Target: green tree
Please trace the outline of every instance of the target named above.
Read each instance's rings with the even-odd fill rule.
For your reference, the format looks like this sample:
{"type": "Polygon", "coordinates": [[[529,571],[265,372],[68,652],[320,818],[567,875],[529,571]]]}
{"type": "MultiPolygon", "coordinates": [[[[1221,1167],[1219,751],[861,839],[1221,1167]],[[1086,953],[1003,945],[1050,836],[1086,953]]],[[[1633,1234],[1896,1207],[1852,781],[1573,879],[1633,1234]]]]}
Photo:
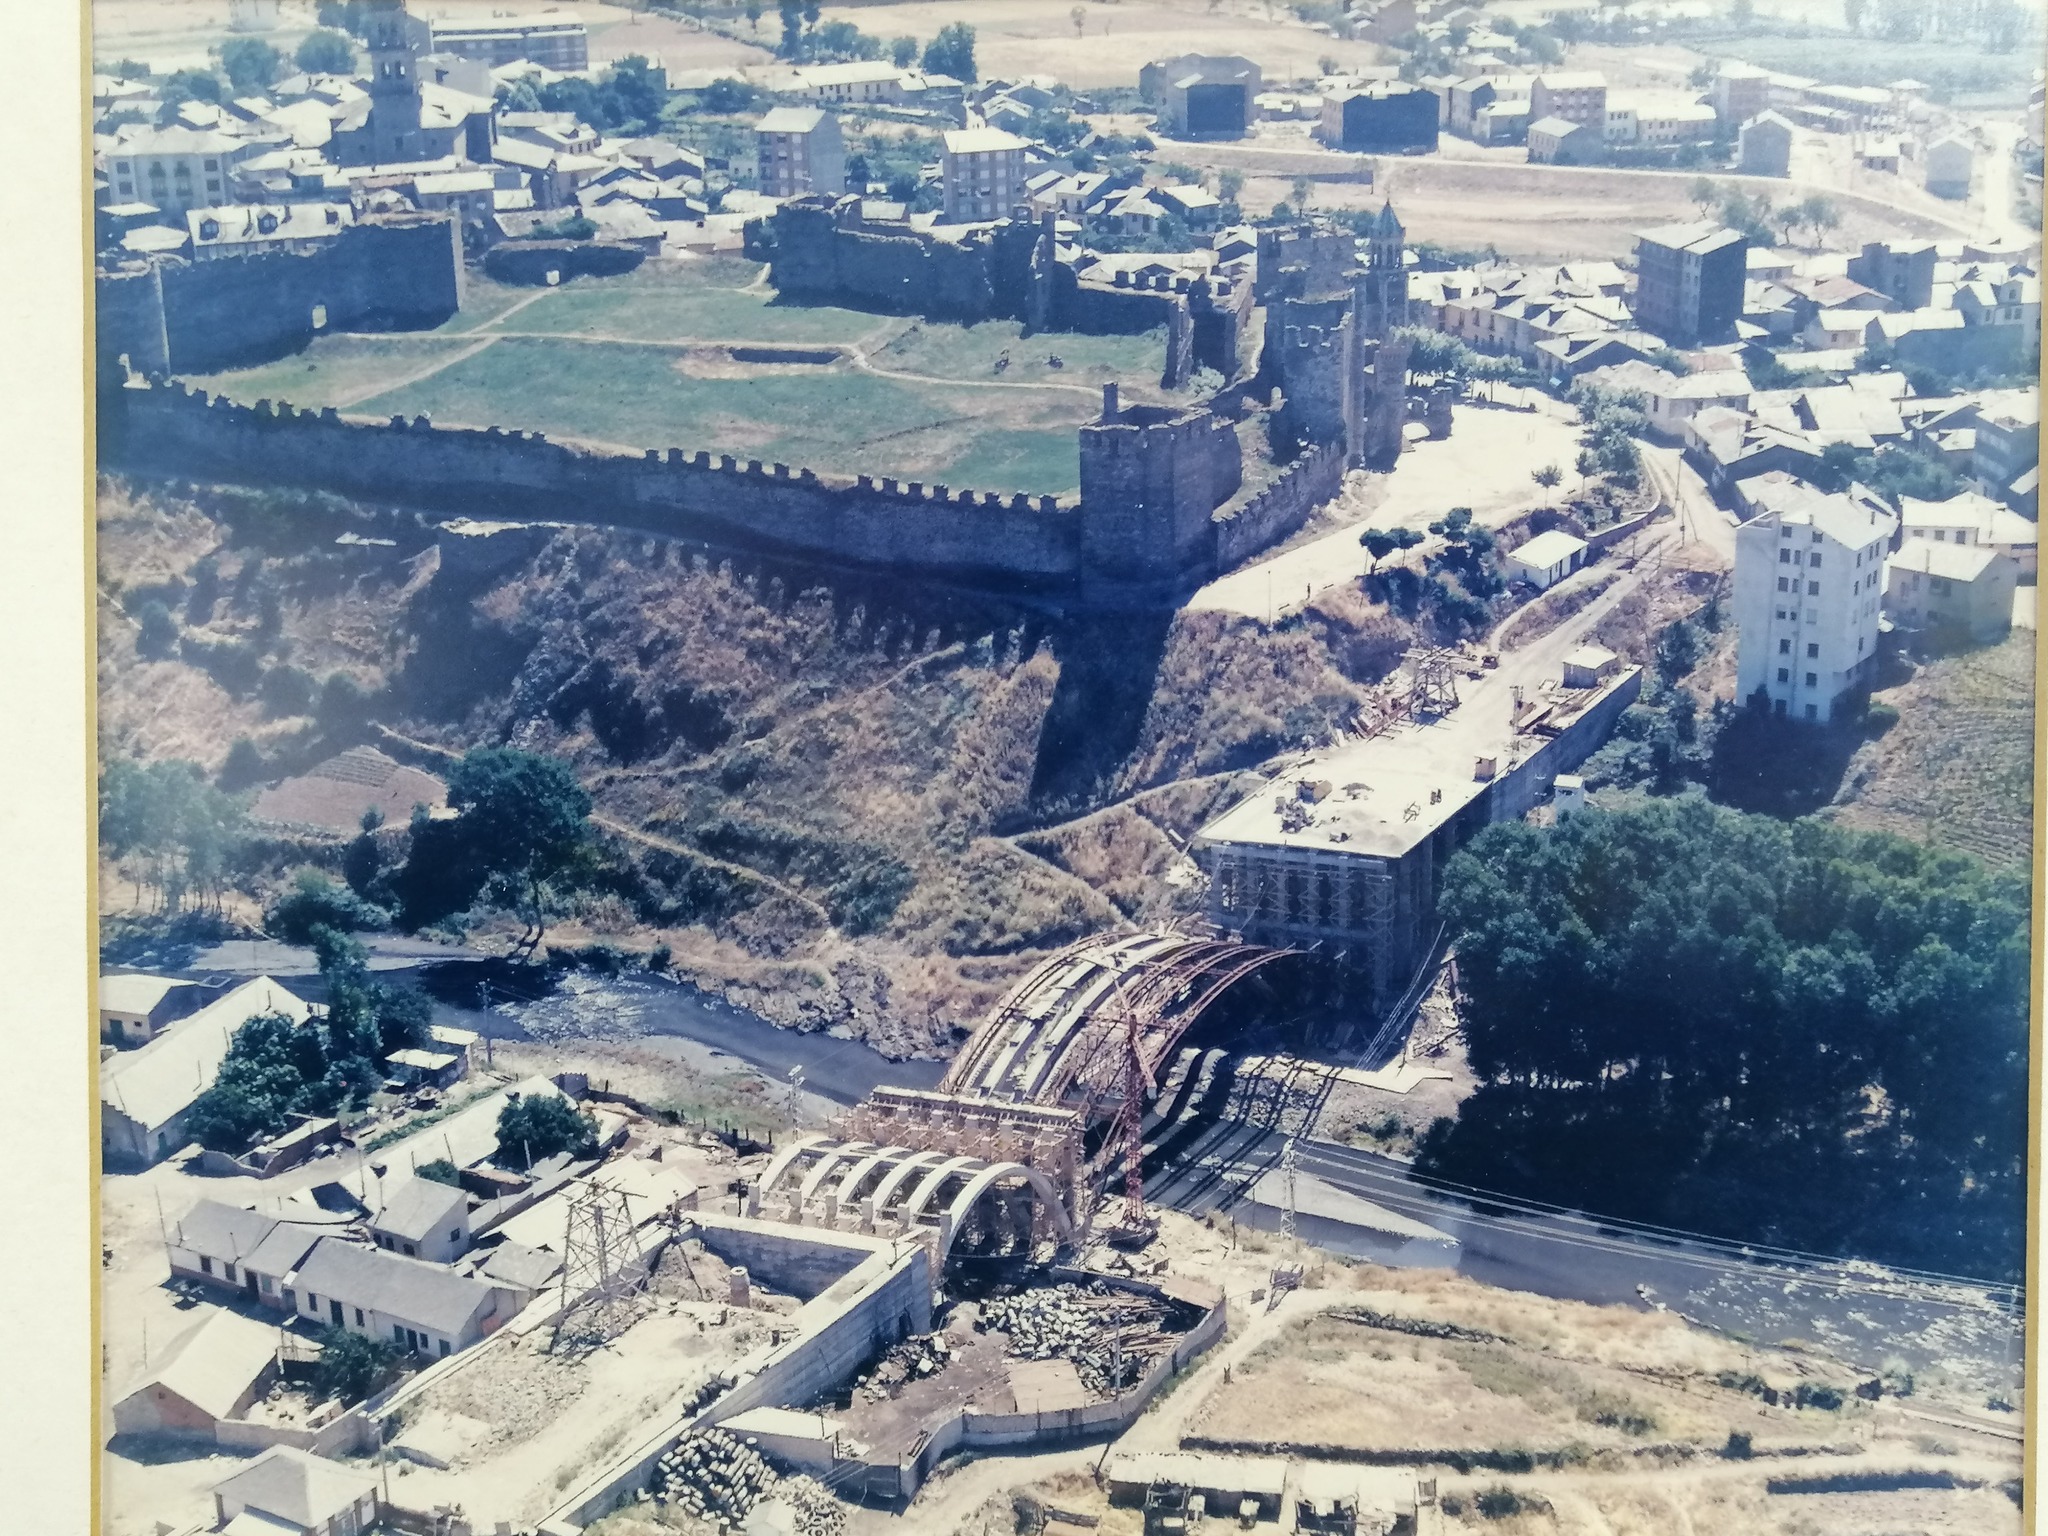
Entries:
{"type": "Polygon", "coordinates": [[[388,913],[371,905],[346,886],[338,884],[320,870],[310,868],[299,870],[290,889],[267,909],[264,918],[265,932],[286,943],[311,944],[315,928],[324,928],[340,933],[382,929],[388,921],[388,913]]]}
{"type": "Polygon", "coordinates": [[[1234,167],[1226,167],[1218,172],[1218,198],[1224,202],[1233,203],[1238,200],[1243,189],[1245,181],[1244,172],[1234,167]]]}
{"type": "Polygon", "coordinates": [[[220,66],[228,81],[232,94],[238,97],[256,94],[268,89],[283,73],[284,57],[276,48],[258,38],[235,38],[221,45],[218,51],[220,66]]]}
{"type": "Polygon", "coordinates": [[[313,1383],[317,1396],[338,1398],[344,1405],[358,1403],[378,1388],[396,1360],[396,1350],[384,1341],[357,1334],[335,1325],[320,1332],[321,1354],[313,1369],[313,1383]]]}
{"type": "Polygon", "coordinates": [[[1721,201],[1721,191],[1711,179],[1703,176],[1694,178],[1689,184],[1687,194],[1702,219],[1708,217],[1721,201]]]}
{"type": "Polygon", "coordinates": [[[460,1171],[453,1162],[445,1158],[439,1158],[416,1166],[413,1171],[416,1177],[454,1187],[460,1187],[460,1171]]]}
{"type": "Polygon", "coordinates": [[[173,72],[165,81],[158,94],[167,110],[173,110],[186,101],[196,100],[216,104],[223,100],[227,93],[227,85],[214,71],[187,68],[173,72]]]}
{"type": "Polygon", "coordinates": [[[321,30],[308,34],[294,53],[294,62],[300,70],[314,74],[348,74],[355,68],[355,50],[349,38],[341,31],[321,30]]]}
{"type": "Polygon", "coordinates": [[[510,1100],[501,1111],[497,1129],[499,1146],[498,1161],[522,1170],[564,1151],[577,1158],[595,1155],[597,1126],[593,1115],[555,1094],[530,1094],[510,1100]]]}
{"type": "Polygon", "coordinates": [[[1463,1025],[1479,1093],[1424,1138],[1419,1167],[1441,1178],[1692,1230],[1989,1276],[2017,1271],[2024,1230],[2028,942],[2025,880],[1994,873],[1967,855],[1811,819],[1787,822],[1729,811],[1690,795],[1573,819],[1555,828],[1496,825],[1446,866],[1440,909],[1457,942],[1463,1025]]]}
{"type": "Polygon", "coordinates": [[[900,70],[908,70],[917,62],[919,49],[916,37],[904,35],[894,38],[890,44],[890,56],[892,64],[900,70]]]}
{"type": "Polygon", "coordinates": [[[955,22],[941,29],[926,47],[922,62],[923,69],[928,73],[942,74],[969,84],[976,83],[978,76],[975,54],[976,33],[973,27],[964,22],[955,22]]]}
{"type": "Polygon", "coordinates": [[[1532,480],[1540,487],[1547,490],[1555,488],[1562,481],[1562,472],[1556,464],[1547,464],[1532,472],[1532,480]]]}
{"type": "Polygon", "coordinates": [[[1380,563],[1387,555],[1419,545],[1423,540],[1422,534],[1412,528],[1400,528],[1389,530],[1370,528],[1360,534],[1359,543],[1372,556],[1371,572],[1376,572],[1380,563]]]}
{"type": "Polygon", "coordinates": [[[520,913],[529,926],[521,947],[531,951],[544,935],[550,901],[558,885],[574,882],[588,849],[589,797],[562,761],[506,748],[486,748],[468,753],[449,774],[449,804],[460,814],[446,821],[415,817],[406,863],[395,879],[407,926],[417,927],[463,909],[482,896],[520,913]]]}

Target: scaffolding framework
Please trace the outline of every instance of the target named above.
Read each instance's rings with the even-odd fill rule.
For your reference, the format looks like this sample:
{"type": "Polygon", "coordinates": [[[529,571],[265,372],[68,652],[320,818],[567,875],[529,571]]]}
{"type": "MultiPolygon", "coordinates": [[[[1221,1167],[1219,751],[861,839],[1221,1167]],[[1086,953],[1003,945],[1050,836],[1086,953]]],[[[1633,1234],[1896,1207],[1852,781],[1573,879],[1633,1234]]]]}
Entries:
{"type": "Polygon", "coordinates": [[[556,1348],[598,1348],[618,1337],[637,1317],[636,1301],[647,1280],[647,1264],[624,1191],[593,1184],[569,1205],[563,1257],[563,1294],[566,1306],[555,1333],[556,1348]]]}
{"type": "Polygon", "coordinates": [[[1412,652],[1405,658],[1413,674],[1407,701],[1409,713],[1414,719],[1441,718],[1457,708],[1459,700],[1456,686],[1458,655],[1448,647],[1436,646],[1412,652]]]}

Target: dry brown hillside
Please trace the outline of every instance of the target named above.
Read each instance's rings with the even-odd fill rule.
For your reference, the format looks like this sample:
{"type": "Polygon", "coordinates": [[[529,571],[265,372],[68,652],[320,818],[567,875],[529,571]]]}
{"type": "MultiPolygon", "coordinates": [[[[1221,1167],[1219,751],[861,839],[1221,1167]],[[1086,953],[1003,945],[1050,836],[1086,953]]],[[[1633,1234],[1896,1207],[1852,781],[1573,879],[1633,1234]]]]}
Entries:
{"type": "Polygon", "coordinates": [[[256,743],[273,778],[362,740],[430,766],[472,746],[505,743],[566,758],[592,793],[624,873],[570,914],[559,939],[673,946],[680,967],[789,1022],[846,1023],[901,1050],[929,1049],[972,1021],[1032,958],[1096,928],[1171,916],[1191,899],[1185,839],[1267,757],[1327,735],[1399,653],[1400,637],[1385,611],[1355,596],[1274,628],[1213,614],[1075,618],[1037,608],[723,556],[641,534],[564,527],[491,574],[442,556],[437,529],[415,517],[291,493],[107,485],[101,495],[103,749],[111,755],[186,757],[217,773],[238,736],[256,743]],[[153,660],[138,653],[149,605],[159,612],[153,660]]]}

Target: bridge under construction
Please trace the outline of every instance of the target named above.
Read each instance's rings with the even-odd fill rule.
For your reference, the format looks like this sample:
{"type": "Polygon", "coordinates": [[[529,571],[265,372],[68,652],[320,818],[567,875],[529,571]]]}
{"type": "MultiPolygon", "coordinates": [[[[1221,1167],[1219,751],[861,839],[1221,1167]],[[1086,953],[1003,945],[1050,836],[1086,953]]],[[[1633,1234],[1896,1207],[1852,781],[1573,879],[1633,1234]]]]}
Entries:
{"type": "Polygon", "coordinates": [[[1180,1043],[1229,990],[1295,951],[1170,931],[1090,938],[1060,950],[1021,980],[966,1042],[935,1092],[881,1087],[826,1133],[788,1147],[759,1194],[793,1221],[857,1222],[864,1231],[932,1229],[942,1258],[966,1235],[968,1250],[1017,1254],[1048,1238],[1063,1245],[1088,1228],[1094,1191],[1108,1167],[1122,1157],[1134,1200],[1141,1119],[1180,1043]]]}

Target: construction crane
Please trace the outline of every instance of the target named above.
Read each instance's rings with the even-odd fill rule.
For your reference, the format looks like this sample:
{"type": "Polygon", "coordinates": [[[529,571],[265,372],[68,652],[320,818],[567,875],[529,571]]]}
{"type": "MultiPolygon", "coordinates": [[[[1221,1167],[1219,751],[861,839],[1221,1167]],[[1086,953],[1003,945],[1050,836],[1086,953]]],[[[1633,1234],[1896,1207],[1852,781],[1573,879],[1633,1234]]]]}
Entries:
{"type": "Polygon", "coordinates": [[[1124,996],[1121,973],[1115,979],[1112,990],[1122,1035],[1121,1100],[1112,1134],[1121,1140],[1124,1163],[1124,1202],[1118,1220],[1105,1235],[1111,1244],[1122,1247],[1141,1247],[1150,1242],[1158,1232],[1159,1220],[1146,1209],[1143,1191],[1143,1127],[1149,1076],[1141,1053],[1138,1015],[1124,996]]]}

